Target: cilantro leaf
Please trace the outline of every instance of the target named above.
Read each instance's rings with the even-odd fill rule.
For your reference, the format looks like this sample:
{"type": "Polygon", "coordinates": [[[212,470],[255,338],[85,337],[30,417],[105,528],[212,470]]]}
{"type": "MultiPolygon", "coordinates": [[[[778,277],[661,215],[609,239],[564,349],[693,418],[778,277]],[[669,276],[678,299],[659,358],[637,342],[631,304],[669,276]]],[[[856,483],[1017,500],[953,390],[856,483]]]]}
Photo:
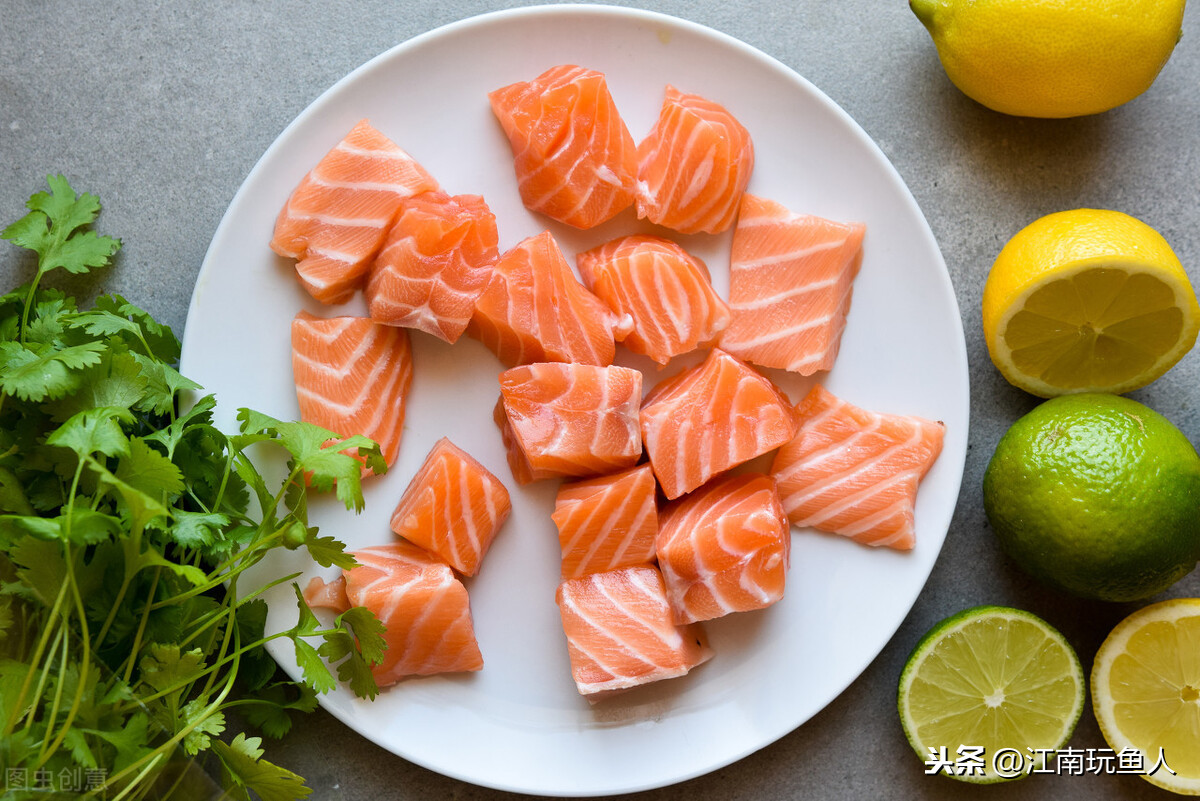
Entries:
{"type": "Polygon", "coordinates": [[[351,569],[358,564],[353,556],[345,551],[345,545],[332,536],[316,537],[311,535],[317,530],[314,528],[309,530],[309,535],[305,542],[305,546],[314,560],[323,567],[335,566],[345,570],[351,569]]]}
{"type": "Polygon", "coordinates": [[[304,780],[297,775],[262,759],[261,738],[255,737],[248,738],[240,732],[229,744],[219,740],[213,744],[213,750],[220,761],[225,773],[237,787],[252,791],[264,801],[296,801],[310,795],[312,789],[304,785],[304,780]]]}
{"type": "Polygon", "coordinates": [[[146,355],[164,364],[176,363],[181,355],[181,344],[171,329],[155,320],[149,313],[118,295],[113,294],[99,297],[93,305],[96,311],[107,315],[110,321],[114,318],[124,321],[129,324],[124,330],[134,334],[141,343],[149,347],[150,351],[146,355]]]}
{"type": "Polygon", "coordinates": [[[105,456],[114,457],[128,453],[129,441],[118,422],[134,423],[134,416],[126,409],[115,407],[104,407],[82,411],[72,416],[58,428],[49,434],[45,442],[50,445],[68,448],[73,451],[82,459],[99,452],[105,456]]]}
{"type": "Polygon", "coordinates": [[[23,400],[36,401],[60,397],[76,389],[80,383],[79,370],[99,363],[106,346],[103,342],[88,342],[64,348],[56,348],[42,344],[26,345],[12,341],[0,343],[0,391],[23,400]]]}
{"type": "Polygon", "coordinates": [[[206,551],[213,546],[224,530],[230,523],[230,517],[219,513],[195,512],[176,509],[172,511],[173,522],[167,535],[179,545],[197,550],[206,551]]]}
{"type": "Polygon", "coordinates": [[[178,644],[151,643],[147,648],[139,664],[141,680],[157,691],[161,692],[174,688],[178,690],[195,681],[203,675],[204,663],[203,649],[195,648],[182,653],[178,644]]]}
{"type": "Polygon", "coordinates": [[[139,365],[141,374],[145,379],[146,383],[142,397],[137,401],[136,409],[166,416],[174,409],[175,398],[183,391],[200,390],[200,385],[183,376],[170,365],[133,351],[130,356],[139,365]]]}
{"type": "Polygon", "coordinates": [[[105,351],[97,363],[80,372],[80,388],[67,396],[48,405],[55,419],[64,420],[77,413],[88,409],[109,407],[130,409],[141,404],[147,388],[148,380],[135,357],[126,351],[105,351]]]}
{"type": "Polygon", "coordinates": [[[165,504],[167,497],[181,493],[184,488],[183,476],[180,470],[171,460],[164,456],[139,437],[135,437],[128,440],[128,452],[121,457],[115,474],[117,478],[126,484],[152,497],[160,499],[165,504]]]}
{"type": "Polygon", "coordinates": [[[121,245],[119,240],[105,236],[100,238],[95,232],[79,230],[93,223],[100,210],[98,197],[87,193],[77,196],[63,175],[46,177],[51,193],[37,192],[26,203],[29,213],[0,232],[0,237],[37,253],[39,258],[39,275],[60,267],[72,273],[84,273],[94,268],[106,265],[121,245]]]}
{"type": "Polygon", "coordinates": [[[181,711],[181,723],[187,726],[194,724],[194,728],[183,738],[183,749],[187,755],[194,756],[201,751],[208,749],[212,743],[211,737],[219,736],[225,729],[225,715],[219,711],[210,711],[205,715],[208,705],[203,697],[199,697],[186,704],[181,711]]]}
{"type": "Polygon", "coordinates": [[[352,607],[340,615],[337,620],[338,625],[347,627],[353,632],[358,648],[367,662],[371,664],[382,663],[387,644],[385,637],[386,627],[369,608],[359,606],[352,607]]]}
{"type": "Polygon", "coordinates": [[[378,687],[368,664],[355,645],[354,637],[347,628],[339,628],[322,634],[324,642],[316,651],[331,663],[337,663],[337,671],[338,679],[346,683],[357,696],[372,699],[378,694],[378,687]]]}
{"type": "Polygon", "coordinates": [[[277,739],[282,738],[291,729],[292,723],[291,711],[306,713],[315,710],[318,704],[316,692],[306,684],[289,682],[277,682],[268,685],[255,692],[254,697],[241,702],[239,709],[243,717],[252,725],[268,736],[277,739]],[[297,698],[289,700],[289,691],[297,691],[297,698]]]}
{"type": "Polygon", "coordinates": [[[292,586],[297,597],[298,621],[293,630],[297,636],[309,636],[320,629],[321,624],[312,611],[298,584],[293,581],[292,586]]]}
{"type": "Polygon", "coordinates": [[[293,640],[297,664],[302,670],[304,679],[313,689],[317,694],[323,694],[336,688],[336,683],[331,672],[322,660],[317,649],[301,638],[295,636],[293,640]]]}

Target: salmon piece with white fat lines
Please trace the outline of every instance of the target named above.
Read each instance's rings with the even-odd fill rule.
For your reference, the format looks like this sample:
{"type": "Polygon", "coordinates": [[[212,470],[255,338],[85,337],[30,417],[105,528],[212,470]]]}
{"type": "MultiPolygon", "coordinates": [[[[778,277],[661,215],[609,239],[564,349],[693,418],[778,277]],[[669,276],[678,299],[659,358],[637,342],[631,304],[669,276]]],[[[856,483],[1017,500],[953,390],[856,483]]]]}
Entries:
{"type": "Polygon", "coordinates": [[[557,494],[552,519],[559,533],[562,579],[635,565],[652,563],[655,559],[655,540],[658,529],[656,493],[657,485],[649,464],[645,463],[621,472],[562,484],[557,494]]]}
{"type": "Polygon", "coordinates": [[[612,694],[652,682],[686,675],[691,669],[711,658],[712,653],[701,625],[676,626],[673,622],[661,574],[655,566],[634,566],[565,580],[559,585],[556,595],[570,658],[572,674],[579,692],[593,703],[612,694]]]}
{"type": "Polygon", "coordinates": [[[785,396],[768,378],[724,351],[714,348],[703,363],[659,382],[642,401],[640,421],[645,449],[659,485],[668,499],[674,499],[701,486],[712,477],[780,446],[794,435],[798,421],[795,409],[785,396]]]}
{"type": "Polygon", "coordinates": [[[498,237],[495,218],[482,197],[469,195],[451,196],[439,191],[430,191],[404,200],[382,248],[371,266],[364,289],[370,316],[378,322],[420,330],[453,344],[461,336],[473,315],[477,299],[485,289],[498,256],[498,237]]]}
{"type": "Polygon", "coordinates": [[[297,259],[295,270],[300,283],[315,299],[328,304],[345,302],[359,288],[394,219],[401,202],[409,196],[439,188],[435,179],[412,157],[363,119],[299,182],[278,215],[270,247],[281,256],[297,259]]]}
{"type": "Polygon", "coordinates": [[[588,229],[605,222],[632,204],[638,150],[614,103],[602,72],[569,64],[552,67],[533,80],[514,83],[489,93],[490,104],[511,145],[520,196],[526,208],[577,228],[588,229]]]}
{"type": "Polygon", "coordinates": [[[467,590],[448,565],[430,553],[407,541],[399,540],[393,543],[356,550],[352,554],[358,564],[328,585],[320,578],[312,579],[304,594],[325,606],[325,600],[343,595],[348,606],[368,608],[383,625],[386,645],[382,661],[370,668],[379,687],[388,686],[405,677],[450,672],[477,671],[483,668],[483,660],[475,634],[467,590]]]}
{"type": "Polygon", "coordinates": [[[755,161],[753,144],[749,133],[725,107],[699,95],[684,93],[672,86],[667,86],[659,117],[649,133],[638,146],[638,179],[635,187],[637,216],[685,234],[723,232],[733,224],[741,197],[749,181],[755,161]]]}
{"type": "Polygon", "coordinates": [[[793,524],[845,536],[864,544],[908,550],[915,546],[915,505],[918,485],[940,454],[944,437],[944,424],[913,416],[878,413],[845,402],[818,384],[798,406],[801,421],[797,436],[778,450],[770,471],[777,481],[784,508],[793,524]]]}
{"type": "Polygon", "coordinates": [[[733,317],[720,338],[720,347],[742,359],[764,367],[779,368],[807,375],[834,367],[851,302],[853,283],[862,261],[865,224],[842,223],[810,215],[795,214],[781,204],[746,193],[743,198],[731,250],[729,306],[733,317]]]}
{"type": "Polygon", "coordinates": [[[301,420],[321,426],[342,436],[363,435],[379,443],[385,462],[392,466],[398,454],[404,421],[406,400],[411,384],[413,369],[411,346],[407,330],[377,323],[368,318],[348,317],[320,318],[302,310],[295,317],[291,325],[292,363],[301,420]]]}
{"type": "Polygon", "coordinates": [[[790,555],[791,528],[780,501],[774,479],[761,473],[719,476],[693,492],[667,505],[661,513],[657,545],[658,564],[663,574],[675,623],[683,624],[716,618],[727,614],[766,608],[783,597],[790,555]]]}
{"type": "Polygon", "coordinates": [[[433,447],[409,484],[394,511],[390,522],[393,532],[439,556],[462,574],[469,576],[477,574],[483,558],[511,510],[510,496],[502,482],[469,454],[443,436],[433,447]]]}
{"type": "Polygon", "coordinates": [[[638,414],[642,391],[642,373],[631,368],[550,362],[519,366],[503,372],[499,378],[501,396],[494,415],[508,450],[508,460],[514,476],[520,484],[552,477],[583,477],[610,473],[631,467],[640,459],[642,443],[638,428],[638,414]]]}
{"type": "Polygon", "coordinates": [[[730,321],[729,308],[713,288],[707,266],[676,243],[661,237],[649,235],[632,235],[619,238],[576,255],[578,271],[586,286],[619,315],[629,315],[634,328],[623,342],[631,352],[645,355],[663,365],[673,357],[712,343],[730,321]]]}
{"type": "Polygon", "coordinates": [[[623,339],[632,328],[632,320],[615,314],[576,278],[553,236],[548,231],[524,240],[501,256],[495,266],[489,283],[477,302],[467,333],[484,344],[507,366],[554,361],[599,365],[611,364],[615,354],[615,339],[623,339]]]}

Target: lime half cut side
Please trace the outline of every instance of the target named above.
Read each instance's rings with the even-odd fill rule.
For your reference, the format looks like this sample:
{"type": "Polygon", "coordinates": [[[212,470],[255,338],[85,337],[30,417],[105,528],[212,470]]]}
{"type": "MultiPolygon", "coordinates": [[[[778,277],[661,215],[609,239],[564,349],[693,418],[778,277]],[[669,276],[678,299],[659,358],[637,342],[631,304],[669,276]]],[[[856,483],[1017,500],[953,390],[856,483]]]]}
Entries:
{"type": "Polygon", "coordinates": [[[1077,654],[1062,635],[1042,619],[1024,610],[995,606],[969,608],[938,623],[922,638],[907,661],[898,686],[898,710],[907,739],[926,765],[926,773],[938,773],[969,782],[988,783],[1021,777],[1053,760],[1054,751],[1066,744],[1074,730],[1085,702],[1085,679],[1077,654]]]}

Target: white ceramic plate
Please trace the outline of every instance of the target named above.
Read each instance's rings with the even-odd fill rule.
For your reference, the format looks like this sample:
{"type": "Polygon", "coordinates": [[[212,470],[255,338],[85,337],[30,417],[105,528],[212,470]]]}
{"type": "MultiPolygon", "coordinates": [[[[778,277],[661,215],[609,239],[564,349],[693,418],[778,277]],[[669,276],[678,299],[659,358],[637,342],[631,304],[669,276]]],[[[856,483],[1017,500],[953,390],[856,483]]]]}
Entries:
{"type": "MultiPolygon", "coordinates": [[[[276,213],[300,178],[363,117],[420,160],[449,192],[483,194],[497,216],[502,250],[549,227],[569,256],[620,234],[650,229],[629,212],[590,232],[574,231],[527,212],[519,202],[507,144],[488,107],[487,91],[569,61],[602,70],[635,141],[650,130],[667,83],[725,104],[751,131],[758,157],[749,190],[806,213],[867,223],[864,259],[837,365],[818,379],[843,398],[868,408],[940,419],[947,424],[944,452],[921,486],[917,508],[917,547],[909,554],[870,549],[836,537],[796,530],[787,597],[772,608],[713,621],[706,627],[717,656],[686,677],[645,687],[592,707],[574,690],[554,596],[560,556],[551,517],[556,481],[519,489],[511,478],[492,414],[501,364],[476,341],[464,338],[453,346],[414,333],[415,374],[400,459],[388,475],[368,481],[366,511],[357,518],[334,504],[317,504],[313,520],[353,548],[388,541],[390,511],[435,440],[446,434],[506,481],[513,493],[514,510],[468,589],[485,666],[478,674],[408,680],[367,703],[340,689],[320,699],[325,708],[368,739],[418,764],[478,785],[548,795],[597,795],[663,786],[716,769],[755,751],[804,723],[844,689],[886,645],[918,595],[942,546],[959,490],[967,444],[968,374],[960,317],[943,260],[923,216],[899,176],[865,133],[821,92],[785,66],[739,41],[695,24],[653,13],[598,5],[524,8],[468,19],[407,41],[365,64],[322,95],[285,130],[252,170],[219,226],[199,276],[185,330],[183,371],[218,396],[222,424],[232,427],[235,408],[245,405],[284,419],[298,416],[290,367],[289,322],[300,307],[324,315],[365,313],[360,298],[338,309],[316,305],[293,279],[291,265],[267,249],[276,213]]],[[[726,292],[729,233],[678,238],[709,265],[718,291],[726,292]]],[[[286,586],[270,596],[269,631],[295,622],[295,598],[286,586]]],[[[319,575],[303,553],[283,552],[266,566],[273,577],[296,569],[319,575]]],[[[772,372],[795,401],[812,381],[772,372]]],[[[298,675],[289,643],[282,641],[272,653],[293,676],[298,675]]],[[[626,353],[618,361],[647,368],[648,386],[665,374],[626,353]]]]}

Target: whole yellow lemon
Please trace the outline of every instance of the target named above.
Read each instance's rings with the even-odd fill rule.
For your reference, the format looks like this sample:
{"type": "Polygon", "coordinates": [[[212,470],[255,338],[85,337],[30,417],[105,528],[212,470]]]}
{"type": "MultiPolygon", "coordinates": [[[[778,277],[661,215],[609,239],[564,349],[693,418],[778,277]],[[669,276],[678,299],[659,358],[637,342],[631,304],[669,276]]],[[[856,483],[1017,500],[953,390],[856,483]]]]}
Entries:
{"type": "Polygon", "coordinates": [[[1185,0],[910,0],[910,8],[931,34],[947,76],[965,94],[993,110],[1019,116],[1061,118],[1100,113],[1133,99],[1149,88],[1169,58],[1180,37],[1185,0]]]}

